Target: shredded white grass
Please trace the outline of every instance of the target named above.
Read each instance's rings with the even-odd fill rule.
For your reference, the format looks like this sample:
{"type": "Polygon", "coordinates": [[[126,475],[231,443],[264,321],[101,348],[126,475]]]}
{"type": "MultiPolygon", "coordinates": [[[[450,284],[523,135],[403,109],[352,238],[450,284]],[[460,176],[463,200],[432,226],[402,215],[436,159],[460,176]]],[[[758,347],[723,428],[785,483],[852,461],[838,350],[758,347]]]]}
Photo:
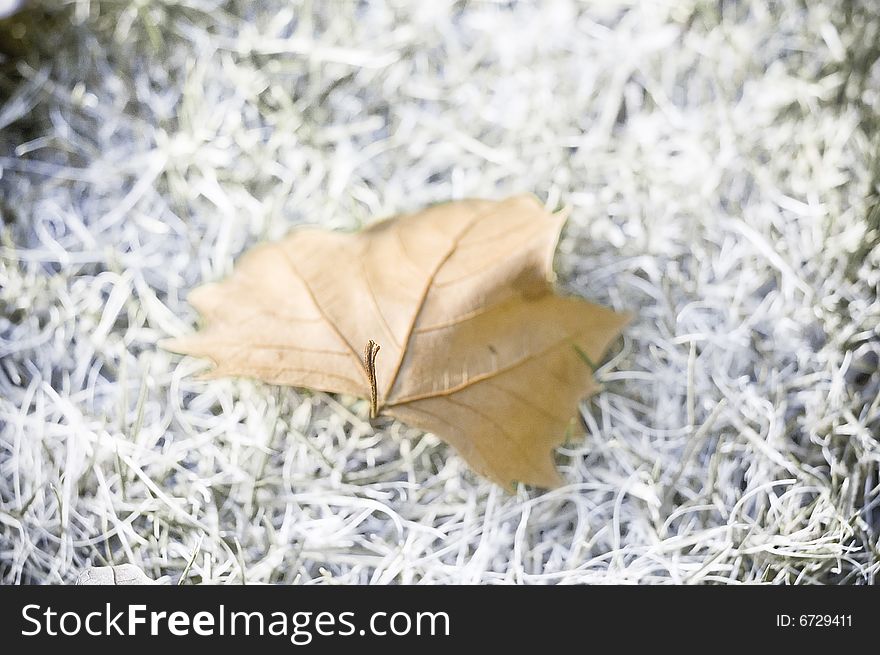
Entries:
{"type": "Polygon", "coordinates": [[[880,252],[867,215],[878,162],[880,18],[870,2],[630,2],[272,2],[67,0],[34,37],[44,54],[5,62],[0,69],[0,204],[5,222],[0,251],[0,570],[3,583],[72,582],[88,565],[135,564],[155,578],[184,583],[872,583],[880,566],[880,372],[880,252]],[[582,405],[588,437],[559,450],[567,486],[547,493],[523,489],[513,496],[477,477],[439,440],[390,421],[371,429],[363,403],[242,380],[197,381],[202,363],[157,350],[157,339],[193,331],[197,315],[184,299],[191,287],[229,274],[236,256],[258,241],[278,238],[298,223],[350,229],[377,217],[466,196],[499,197],[526,190],[572,210],[556,262],[563,287],[638,317],[598,375],[606,390],[582,405]]]}

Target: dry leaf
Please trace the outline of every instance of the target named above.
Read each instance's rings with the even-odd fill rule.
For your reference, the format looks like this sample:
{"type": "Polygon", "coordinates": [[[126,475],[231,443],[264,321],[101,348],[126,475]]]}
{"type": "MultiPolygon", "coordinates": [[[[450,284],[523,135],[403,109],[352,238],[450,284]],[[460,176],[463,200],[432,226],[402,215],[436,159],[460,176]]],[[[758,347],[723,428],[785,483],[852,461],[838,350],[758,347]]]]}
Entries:
{"type": "Polygon", "coordinates": [[[370,398],[369,358],[375,356],[376,411],[432,433],[453,445],[474,469],[510,489],[515,481],[548,488],[561,483],[552,458],[552,448],[564,441],[578,409],[579,400],[596,389],[588,362],[598,362],[629,317],[577,298],[559,296],[552,290],[552,257],[565,216],[546,212],[533,196],[516,196],[503,201],[468,200],[435,206],[418,213],[378,222],[355,234],[300,228],[278,243],[259,245],[242,257],[229,280],[197,288],[188,299],[206,319],[202,332],[162,344],[171,351],[210,358],[217,365],[208,376],[247,376],[274,383],[370,398]],[[377,358],[367,347],[372,340],[382,348],[377,358]]]}

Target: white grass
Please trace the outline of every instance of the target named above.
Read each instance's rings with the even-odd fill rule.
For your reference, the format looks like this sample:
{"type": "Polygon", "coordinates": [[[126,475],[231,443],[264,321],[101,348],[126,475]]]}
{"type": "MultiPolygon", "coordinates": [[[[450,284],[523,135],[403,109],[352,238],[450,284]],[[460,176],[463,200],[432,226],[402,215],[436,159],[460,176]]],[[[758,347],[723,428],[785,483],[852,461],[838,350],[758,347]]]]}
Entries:
{"type": "Polygon", "coordinates": [[[0,574],[2,582],[71,582],[89,565],[133,563],[157,579],[191,582],[400,583],[871,583],[878,576],[880,516],[879,250],[866,218],[878,153],[880,66],[873,59],[880,21],[870,2],[663,2],[419,3],[154,1],[71,0],[36,39],[50,53],[3,64],[0,109],[0,208],[6,221],[0,251],[0,574]],[[572,208],[557,262],[563,287],[622,310],[636,310],[639,316],[599,373],[606,390],[582,405],[589,436],[559,451],[567,486],[546,494],[524,489],[512,496],[473,475],[454,453],[434,438],[389,421],[372,430],[362,402],[237,380],[199,382],[192,376],[203,364],[156,349],[157,339],[194,330],[197,316],[184,300],[192,286],[226,275],[243,249],[304,223],[350,229],[377,217],[463,196],[499,197],[524,190],[572,208]],[[864,85],[853,71],[867,61],[864,85]]]}

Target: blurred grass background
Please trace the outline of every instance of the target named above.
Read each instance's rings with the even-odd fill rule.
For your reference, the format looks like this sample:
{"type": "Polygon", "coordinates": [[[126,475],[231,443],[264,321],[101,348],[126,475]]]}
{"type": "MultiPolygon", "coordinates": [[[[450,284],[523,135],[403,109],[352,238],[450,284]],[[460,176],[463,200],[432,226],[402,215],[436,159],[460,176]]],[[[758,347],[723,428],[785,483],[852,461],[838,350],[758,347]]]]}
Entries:
{"type": "Polygon", "coordinates": [[[880,526],[880,247],[880,13],[874,0],[517,2],[273,2],[72,0],[34,3],[0,21],[0,559],[2,582],[71,582],[86,566],[132,562],[157,578],[184,582],[422,583],[874,583],[880,526]],[[362,406],[347,399],[233,380],[204,383],[191,378],[201,364],[157,351],[156,340],[192,330],[197,316],[184,300],[189,288],[226,274],[243,249],[306,222],[350,230],[375,218],[462,196],[498,197],[526,190],[572,210],[556,263],[565,289],[639,316],[599,374],[606,390],[582,406],[588,438],[559,450],[567,486],[546,494],[523,488],[512,497],[475,476],[438,440],[390,422],[373,431],[362,406]]]}

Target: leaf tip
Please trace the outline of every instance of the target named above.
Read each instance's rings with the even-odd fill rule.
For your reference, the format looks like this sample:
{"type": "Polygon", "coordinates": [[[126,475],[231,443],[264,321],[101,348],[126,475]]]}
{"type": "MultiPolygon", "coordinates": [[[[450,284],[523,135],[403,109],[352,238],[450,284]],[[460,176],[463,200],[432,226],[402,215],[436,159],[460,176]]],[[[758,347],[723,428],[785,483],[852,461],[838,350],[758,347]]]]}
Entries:
{"type": "Polygon", "coordinates": [[[630,310],[626,310],[621,312],[614,312],[618,315],[620,328],[622,328],[628,325],[634,321],[637,315],[635,311],[630,310]]]}
{"type": "Polygon", "coordinates": [[[164,350],[178,354],[184,354],[184,346],[182,345],[183,339],[179,338],[166,338],[158,340],[157,344],[158,347],[164,350]]]}

